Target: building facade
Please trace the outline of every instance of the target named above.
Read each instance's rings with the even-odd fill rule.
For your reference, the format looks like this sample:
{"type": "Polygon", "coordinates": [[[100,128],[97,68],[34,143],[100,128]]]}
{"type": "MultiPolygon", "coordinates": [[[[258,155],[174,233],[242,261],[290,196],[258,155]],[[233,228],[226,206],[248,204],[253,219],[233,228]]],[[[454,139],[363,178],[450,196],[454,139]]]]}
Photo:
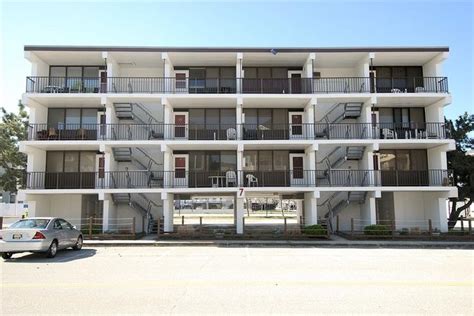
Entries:
{"type": "Polygon", "coordinates": [[[77,47],[25,46],[25,57],[32,64],[31,75],[27,77],[23,102],[30,110],[29,138],[19,146],[28,156],[26,188],[20,191],[22,201],[27,201],[30,215],[43,216],[53,215],[72,219],[101,218],[103,232],[119,229],[121,219],[136,217],[135,230],[150,233],[159,217],[166,232],[174,232],[173,216],[182,201],[197,197],[223,197],[231,200],[236,233],[243,233],[246,200],[254,198],[273,197],[294,201],[298,224],[309,225],[324,222],[331,229],[347,230],[371,224],[390,223],[401,229],[429,225],[446,232],[446,199],[457,194],[447,170],[446,152],[455,148],[444,126],[443,108],[451,102],[447,79],[443,74],[442,65],[448,56],[447,47],[384,48],[184,48],[162,47],[77,47]]]}

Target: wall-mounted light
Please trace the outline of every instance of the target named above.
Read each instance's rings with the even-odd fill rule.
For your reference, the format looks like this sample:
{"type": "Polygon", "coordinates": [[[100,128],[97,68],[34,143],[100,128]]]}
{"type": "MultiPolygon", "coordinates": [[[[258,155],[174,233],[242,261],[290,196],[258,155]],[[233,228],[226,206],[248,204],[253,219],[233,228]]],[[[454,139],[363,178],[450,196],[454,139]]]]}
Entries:
{"type": "Polygon", "coordinates": [[[275,55],[279,52],[275,49],[271,49],[270,52],[274,55],[275,55]]]}

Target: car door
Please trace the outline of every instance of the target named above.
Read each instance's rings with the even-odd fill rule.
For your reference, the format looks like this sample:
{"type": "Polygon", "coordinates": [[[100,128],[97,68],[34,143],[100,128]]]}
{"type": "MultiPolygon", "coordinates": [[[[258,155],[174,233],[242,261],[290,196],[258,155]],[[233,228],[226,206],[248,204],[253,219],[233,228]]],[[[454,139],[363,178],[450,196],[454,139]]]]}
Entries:
{"type": "Polygon", "coordinates": [[[77,234],[72,225],[63,219],[59,219],[63,232],[65,238],[65,242],[66,242],[68,247],[71,246],[75,245],[77,238],[77,234]]]}
{"type": "Polygon", "coordinates": [[[56,238],[58,241],[58,249],[63,249],[69,246],[68,245],[67,239],[65,235],[64,230],[59,219],[56,219],[53,224],[53,238],[56,238]]]}

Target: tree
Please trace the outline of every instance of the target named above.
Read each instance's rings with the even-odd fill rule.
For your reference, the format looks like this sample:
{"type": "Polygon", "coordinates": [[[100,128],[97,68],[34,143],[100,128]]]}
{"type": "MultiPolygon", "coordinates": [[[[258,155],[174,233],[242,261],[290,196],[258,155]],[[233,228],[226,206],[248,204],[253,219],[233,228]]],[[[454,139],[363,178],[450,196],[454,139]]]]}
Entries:
{"type": "Polygon", "coordinates": [[[26,140],[27,138],[28,115],[23,104],[19,101],[18,108],[18,113],[8,113],[2,106],[2,120],[0,123],[0,168],[3,169],[4,173],[0,175],[0,188],[6,191],[16,192],[18,188],[24,184],[25,178],[24,176],[26,167],[26,155],[19,152],[19,141],[26,140]]]}
{"type": "Polygon", "coordinates": [[[474,138],[471,137],[474,130],[474,115],[470,115],[466,112],[458,117],[455,121],[445,119],[446,127],[449,134],[455,140],[456,146],[456,150],[447,153],[448,169],[452,171],[455,184],[458,188],[458,198],[450,198],[451,203],[451,208],[448,220],[448,228],[452,229],[460,217],[462,212],[470,207],[473,202],[474,194],[474,155],[467,155],[467,151],[474,148],[474,138]],[[464,204],[457,208],[459,202],[464,202],[464,204]]]}

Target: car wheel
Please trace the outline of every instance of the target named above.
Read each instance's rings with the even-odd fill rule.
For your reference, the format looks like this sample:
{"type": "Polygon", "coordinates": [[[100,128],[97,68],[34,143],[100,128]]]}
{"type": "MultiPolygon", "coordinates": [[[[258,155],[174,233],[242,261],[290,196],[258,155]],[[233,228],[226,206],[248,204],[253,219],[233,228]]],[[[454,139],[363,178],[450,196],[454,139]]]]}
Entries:
{"type": "Polygon", "coordinates": [[[57,241],[53,241],[50,246],[47,252],[46,251],[46,256],[49,258],[53,258],[55,257],[57,253],[58,247],[57,241]]]}
{"type": "Polygon", "coordinates": [[[79,236],[77,240],[76,245],[71,248],[74,250],[81,250],[83,245],[83,240],[82,236],[79,236]]]}
{"type": "Polygon", "coordinates": [[[5,252],[1,254],[2,258],[5,259],[9,259],[11,258],[13,254],[9,252],[5,252]]]}

